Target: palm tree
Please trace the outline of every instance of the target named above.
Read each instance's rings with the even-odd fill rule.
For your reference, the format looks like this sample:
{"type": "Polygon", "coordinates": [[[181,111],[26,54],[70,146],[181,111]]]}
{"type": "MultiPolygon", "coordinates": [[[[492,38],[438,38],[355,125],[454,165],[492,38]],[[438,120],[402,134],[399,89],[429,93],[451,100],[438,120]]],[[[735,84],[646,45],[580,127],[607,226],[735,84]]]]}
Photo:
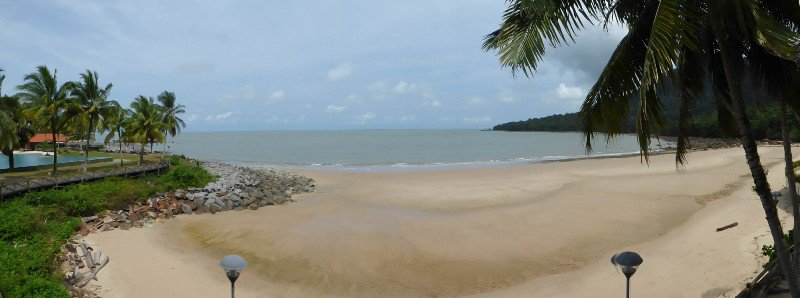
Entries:
{"type": "Polygon", "coordinates": [[[144,152],[146,145],[156,141],[164,141],[164,136],[165,126],[163,122],[162,108],[151,98],[147,98],[143,96],[138,96],[131,105],[132,114],[128,124],[127,129],[130,139],[136,141],[141,145],[139,154],[140,158],[140,163],[144,163],[144,152]]]}
{"type": "Polygon", "coordinates": [[[506,11],[500,28],[488,35],[483,48],[498,51],[502,65],[528,75],[533,72],[544,55],[547,44],[555,46],[571,42],[577,31],[584,27],[584,23],[599,20],[606,22],[617,21],[627,26],[628,32],[620,42],[581,108],[582,127],[588,151],[592,148],[591,138],[598,132],[606,132],[611,137],[620,133],[622,124],[630,111],[630,99],[637,96],[636,121],[638,138],[643,160],[648,162],[648,152],[652,136],[665,126],[658,96],[671,86],[678,86],[680,94],[679,138],[676,163],[683,164],[686,150],[686,126],[691,115],[691,106],[699,97],[703,82],[710,76],[721,126],[725,130],[737,127],[754,183],[754,189],[760,198],[773,239],[780,266],[788,282],[793,297],[800,297],[787,246],[783,240],[783,231],[755,142],[752,136],[740,84],[744,60],[748,55],[747,49],[758,47],[779,58],[793,60],[799,36],[782,22],[784,16],[774,17],[777,11],[790,16],[797,15],[797,6],[779,1],[759,0],[664,0],[658,1],[612,0],[588,0],[578,1],[556,0],[541,1],[529,0],[513,0],[506,11]]]}
{"type": "Polygon", "coordinates": [[[113,103],[113,109],[112,113],[108,114],[103,122],[104,128],[109,131],[104,141],[108,143],[116,137],[119,142],[120,166],[124,166],[124,157],[122,147],[123,141],[127,137],[124,133],[129,121],[129,117],[132,113],[130,110],[122,108],[115,100],[113,103]]]}
{"type": "Polygon", "coordinates": [[[84,171],[88,170],[89,152],[90,141],[96,129],[103,127],[101,121],[113,111],[115,101],[111,100],[107,100],[113,85],[110,83],[103,87],[98,83],[98,75],[96,71],[85,70],[87,71],[81,75],[82,81],[75,84],[71,94],[77,99],[79,109],[79,116],[87,122],[85,129],[86,144],[84,158],[84,171]]]}
{"type": "Polygon", "coordinates": [[[22,106],[17,98],[12,96],[0,96],[0,118],[4,118],[0,123],[3,123],[3,130],[2,134],[8,134],[11,138],[11,142],[3,144],[0,148],[0,152],[8,157],[9,167],[9,171],[15,170],[14,154],[14,150],[28,144],[30,138],[34,133],[27,120],[22,110],[22,106]],[[5,124],[9,119],[12,126],[9,130],[5,130],[5,124]]]}
{"type": "MultiPolygon", "coordinates": [[[[21,108],[19,101],[16,97],[0,95],[0,151],[8,157],[9,171],[13,171],[15,167],[14,162],[14,149],[27,143],[32,132],[29,127],[21,108]]],[[[0,92],[2,89],[2,84],[5,78],[5,75],[0,75],[0,92]]]]}
{"type": "MultiPolygon", "coordinates": [[[[754,85],[760,85],[765,87],[767,92],[780,101],[781,132],[784,152],[786,182],[793,214],[793,237],[794,243],[800,243],[800,209],[794,172],[790,133],[791,125],[789,114],[791,112],[797,113],[800,109],[796,100],[789,100],[800,97],[797,87],[800,82],[800,71],[795,63],[770,55],[767,50],[758,46],[749,49],[748,58],[748,72],[753,73],[754,85]]],[[[800,17],[781,20],[794,28],[800,28],[800,17]]],[[[800,248],[793,251],[794,263],[800,262],[800,248]]],[[[800,11],[799,9],[789,9],[786,11],[800,11]]]]}
{"type": "MultiPolygon", "coordinates": [[[[163,117],[162,122],[166,125],[164,134],[173,137],[180,133],[182,128],[186,126],[185,122],[177,116],[184,113],[185,113],[185,106],[176,103],[176,98],[174,92],[164,91],[157,98],[163,109],[163,117]]],[[[163,161],[166,150],[166,142],[165,140],[161,159],[163,161]]]]}
{"type": "MultiPolygon", "coordinates": [[[[13,148],[16,143],[16,127],[14,117],[8,113],[6,113],[6,107],[12,103],[11,98],[6,96],[0,96],[0,147],[5,148],[9,147],[13,148]]],[[[9,163],[10,169],[13,169],[13,157],[9,154],[9,163]]],[[[2,84],[5,78],[5,75],[0,75],[0,92],[2,89],[2,84]]],[[[0,72],[2,72],[1,68],[0,72]]]]}
{"type": "Polygon", "coordinates": [[[18,95],[25,105],[24,112],[29,120],[33,120],[39,127],[50,131],[54,147],[53,170],[51,175],[57,175],[58,151],[58,142],[57,135],[60,129],[64,128],[65,119],[62,119],[65,111],[74,107],[74,99],[69,96],[73,85],[70,81],[59,86],[57,82],[57,70],[51,73],[46,66],[38,66],[36,72],[26,75],[23,84],[16,88],[21,91],[18,95]]]}

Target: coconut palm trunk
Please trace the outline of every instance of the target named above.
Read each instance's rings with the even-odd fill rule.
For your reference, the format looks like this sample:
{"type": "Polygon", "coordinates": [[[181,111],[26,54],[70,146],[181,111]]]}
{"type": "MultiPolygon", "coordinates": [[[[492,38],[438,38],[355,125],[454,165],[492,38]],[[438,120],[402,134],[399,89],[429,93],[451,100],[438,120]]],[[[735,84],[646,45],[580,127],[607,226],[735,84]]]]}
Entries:
{"type": "Polygon", "coordinates": [[[89,156],[89,152],[90,142],[92,134],[92,126],[93,122],[91,117],[89,117],[89,125],[87,131],[87,135],[84,159],[84,165],[83,170],[84,172],[88,171],[89,156]]]}
{"type": "Polygon", "coordinates": [[[120,161],[120,165],[123,166],[124,166],[124,158],[122,146],[123,148],[123,146],[121,134],[121,130],[118,131],[119,141],[119,147],[120,161]]]}
{"type": "MultiPolygon", "coordinates": [[[[734,114],[740,132],[742,144],[754,183],[754,190],[758,195],[766,215],[766,219],[774,242],[774,246],[779,264],[787,281],[792,297],[800,297],[800,291],[798,291],[798,283],[790,260],[788,247],[783,239],[784,235],[780,220],[777,213],[777,208],[772,196],[765,171],[761,163],[756,143],[752,136],[749,121],[747,117],[740,86],[741,81],[740,74],[740,63],[742,58],[739,52],[732,50],[738,47],[728,34],[718,34],[719,47],[728,86],[734,114]]],[[[725,32],[718,22],[714,22],[716,32],[725,32]]]]}
{"type": "Polygon", "coordinates": [[[53,171],[51,175],[55,176],[57,172],[58,154],[58,143],[56,137],[57,132],[56,132],[54,124],[51,130],[52,139],[53,145],[53,151],[54,149],[53,156],[53,171]]]}
{"type": "MultiPolygon", "coordinates": [[[[785,172],[789,194],[793,217],[793,239],[796,244],[800,243],[800,206],[798,206],[797,188],[794,175],[793,158],[791,150],[791,141],[789,133],[789,118],[787,109],[788,109],[786,101],[782,99],[781,104],[781,130],[783,142],[785,165],[785,172]]],[[[800,250],[795,249],[792,255],[796,264],[800,259],[800,250]]]]}
{"type": "Polygon", "coordinates": [[[140,164],[144,164],[144,153],[146,145],[145,143],[141,143],[139,155],[139,162],[140,164]]]}
{"type": "Polygon", "coordinates": [[[14,162],[14,155],[13,148],[11,148],[5,147],[7,148],[3,148],[2,153],[8,157],[9,168],[9,172],[13,172],[15,167],[14,162]]]}
{"type": "Polygon", "coordinates": [[[164,134],[163,149],[161,153],[161,161],[163,162],[165,158],[165,155],[167,147],[168,135],[168,133],[165,129],[164,134]]]}

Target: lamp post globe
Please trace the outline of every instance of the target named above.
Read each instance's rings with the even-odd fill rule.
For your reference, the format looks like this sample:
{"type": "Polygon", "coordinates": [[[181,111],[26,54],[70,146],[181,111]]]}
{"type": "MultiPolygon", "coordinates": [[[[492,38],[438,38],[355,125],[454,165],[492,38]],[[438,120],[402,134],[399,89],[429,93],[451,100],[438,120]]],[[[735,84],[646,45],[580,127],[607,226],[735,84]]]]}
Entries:
{"type": "Polygon", "coordinates": [[[643,260],[640,255],[634,252],[628,251],[624,251],[626,252],[618,253],[611,257],[611,263],[615,266],[620,268],[623,273],[626,277],[626,297],[630,297],[630,280],[631,276],[635,273],[638,268],[643,262],[643,260]]]}
{"type": "Polygon", "coordinates": [[[234,284],[238,278],[241,270],[247,266],[247,262],[240,256],[236,255],[226,255],[220,262],[220,267],[225,270],[226,275],[231,283],[231,297],[233,298],[235,289],[234,284]]]}

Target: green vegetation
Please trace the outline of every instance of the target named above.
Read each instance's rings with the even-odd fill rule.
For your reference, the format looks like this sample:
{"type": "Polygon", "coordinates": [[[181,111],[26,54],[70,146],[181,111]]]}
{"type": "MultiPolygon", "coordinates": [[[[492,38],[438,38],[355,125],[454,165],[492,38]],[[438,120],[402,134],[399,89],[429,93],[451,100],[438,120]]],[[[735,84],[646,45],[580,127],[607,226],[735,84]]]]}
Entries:
{"type": "Polygon", "coordinates": [[[215,179],[215,177],[202,168],[192,164],[183,159],[172,157],[169,162],[173,165],[171,170],[156,179],[157,184],[170,189],[176,189],[190,187],[202,187],[215,179]]]}
{"type": "Polygon", "coordinates": [[[119,106],[117,102],[112,100],[107,100],[113,85],[109,83],[105,87],[101,87],[97,72],[88,70],[80,76],[83,81],[73,83],[71,95],[75,98],[74,112],[77,117],[73,117],[72,121],[77,122],[73,126],[85,131],[84,137],[86,141],[86,148],[84,156],[84,171],[88,169],[89,159],[88,149],[90,145],[90,141],[95,132],[102,127],[102,120],[109,115],[113,115],[115,111],[119,106]]]}
{"type": "Polygon", "coordinates": [[[173,158],[174,166],[168,171],[159,175],[147,175],[136,178],[110,178],[95,182],[71,185],[59,190],[47,190],[29,193],[24,196],[0,203],[0,266],[4,271],[0,278],[0,292],[5,297],[69,297],[62,284],[57,259],[61,247],[81,224],[80,217],[97,214],[105,210],[152,197],[155,193],[175,189],[201,186],[213,178],[208,172],[184,159],[173,158]]]}
{"type": "MultiPolygon", "coordinates": [[[[771,266],[777,257],[777,253],[775,250],[773,245],[762,245],[762,255],[769,257],[768,261],[761,266],[765,269],[771,266]]],[[[788,247],[794,244],[793,236],[794,232],[793,230],[789,230],[784,236],[784,241],[788,247]]]]}
{"type": "MultiPolygon", "coordinates": [[[[756,139],[762,139],[781,140],[781,125],[780,104],[774,97],[758,92],[760,100],[748,102],[749,118],[753,135],[756,139]]],[[[494,126],[492,130],[501,131],[549,131],[556,132],[581,131],[581,124],[578,112],[573,113],[559,114],[519,121],[505,123],[494,126]]],[[[720,129],[716,107],[711,100],[705,100],[697,103],[693,109],[694,116],[685,124],[687,136],[713,138],[721,138],[732,137],[720,129]]],[[[677,122],[679,116],[679,100],[673,96],[666,95],[660,102],[664,111],[665,126],[659,133],[665,136],[678,136],[680,127],[677,122]]],[[[636,122],[635,115],[630,114],[621,127],[622,133],[636,133],[636,122]]],[[[800,141],[800,132],[794,120],[790,133],[792,141],[800,141]]],[[[749,84],[744,84],[743,88],[750,94],[755,90],[763,90],[763,88],[751,88],[749,84]]],[[[634,100],[631,103],[632,109],[636,109],[638,102],[634,100]]],[[[711,98],[710,89],[706,95],[711,98]]]]}
{"type": "Polygon", "coordinates": [[[165,136],[164,132],[167,128],[166,123],[161,122],[163,109],[155,102],[153,98],[147,98],[143,96],[138,96],[131,105],[132,111],[128,119],[126,129],[130,131],[127,138],[140,144],[140,163],[144,163],[144,152],[146,145],[151,144],[156,140],[164,140],[165,136]]]}
{"type": "MultiPolygon", "coordinates": [[[[56,140],[57,134],[64,134],[76,139],[83,139],[85,143],[83,172],[89,169],[89,146],[96,133],[107,133],[106,142],[116,138],[123,142],[141,144],[140,163],[144,161],[144,149],[146,145],[155,143],[160,142],[166,146],[167,135],[175,137],[186,124],[178,117],[185,112],[185,107],[177,103],[174,92],[164,91],[158,97],[158,104],[154,99],[141,96],[137,97],[129,109],[123,109],[117,101],[109,99],[113,84],[100,85],[98,72],[88,70],[80,76],[80,81],[69,81],[59,85],[56,70],[52,71],[45,66],[38,66],[36,71],[25,76],[22,85],[16,86],[20,93],[10,96],[0,94],[0,151],[9,157],[9,166],[13,171],[13,150],[22,148],[29,143],[29,138],[36,132],[44,132],[50,135],[50,140],[56,140]]],[[[51,175],[57,175],[59,150],[55,150],[51,175]]],[[[45,144],[39,143],[37,149],[52,149],[55,144],[45,144]]],[[[0,88],[5,77],[0,74],[0,88]]],[[[122,143],[118,149],[122,152],[122,143]]]]}

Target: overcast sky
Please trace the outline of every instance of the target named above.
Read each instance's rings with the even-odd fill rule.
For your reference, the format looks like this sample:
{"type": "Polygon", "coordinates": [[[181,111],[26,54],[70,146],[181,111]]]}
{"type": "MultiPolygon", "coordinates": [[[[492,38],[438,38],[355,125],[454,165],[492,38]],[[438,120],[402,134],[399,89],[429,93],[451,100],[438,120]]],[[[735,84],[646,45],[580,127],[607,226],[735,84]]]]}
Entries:
{"type": "Polygon", "coordinates": [[[3,93],[13,93],[24,75],[40,65],[58,69],[59,81],[76,80],[85,68],[99,71],[101,83],[113,82],[112,98],[126,105],[137,95],[154,96],[164,90],[175,91],[178,101],[187,106],[187,131],[421,128],[487,128],[502,122],[575,111],[625,30],[614,27],[608,33],[595,27],[582,33],[576,45],[551,51],[533,78],[513,77],[508,69],[501,69],[495,55],[481,50],[483,36],[497,28],[506,2],[499,0],[289,1],[5,1],[0,10],[0,68],[6,71],[3,93]]]}

